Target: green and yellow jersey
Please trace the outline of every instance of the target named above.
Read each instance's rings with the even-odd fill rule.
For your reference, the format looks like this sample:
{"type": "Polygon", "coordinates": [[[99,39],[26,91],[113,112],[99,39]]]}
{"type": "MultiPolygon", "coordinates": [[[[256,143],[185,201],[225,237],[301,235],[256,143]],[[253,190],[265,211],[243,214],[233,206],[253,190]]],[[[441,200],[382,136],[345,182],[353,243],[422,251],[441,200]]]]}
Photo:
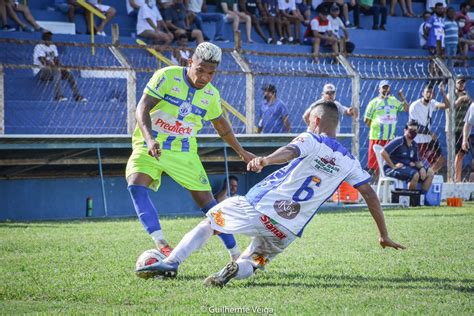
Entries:
{"type": "Polygon", "coordinates": [[[365,112],[364,118],[371,120],[369,136],[369,140],[389,140],[394,139],[398,113],[404,110],[403,104],[393,96],[389,96],[388,98],[383,98],[377,97],[370,101],[365,112]]]}
{"type": "MultiPolygon", "coordinates": [[[[219,92],[210,82],[202,89],[196,89],[191,86],[186,77],[186,67],[170,66],[156,71],[144,89],[144,93],[159,100],[150,112],[153,135],[159,143],[162,150],[168,150],[180,152],[197,152],[197,146],[196,135],[202,128],[205,121],[213,120],[222,115],[222,111],[219,92]]],[[[140,130],[137,125],[133,134],[132,141],[134,149],[145,146],[145,140],[140,130]]]]}

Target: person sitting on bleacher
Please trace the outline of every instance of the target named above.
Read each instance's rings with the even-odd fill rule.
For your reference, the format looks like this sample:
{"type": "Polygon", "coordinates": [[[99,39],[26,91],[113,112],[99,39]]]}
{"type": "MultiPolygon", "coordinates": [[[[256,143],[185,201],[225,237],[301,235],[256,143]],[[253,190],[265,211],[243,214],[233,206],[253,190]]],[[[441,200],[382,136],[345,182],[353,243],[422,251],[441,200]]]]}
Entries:
{"type": "MultiPolygon", "coordinates": [[[[364,15],[373,16],[373,23],[372,30],[386,30],[385,26],[387,22],[387,7],[379,4],[374,4],[374,0],[358,0],[360,8],[360,12],[364,14],[364,15]]],[[[356,13],[354,11],[354,16],[356,13]]]]}
{"type": "Polygon", "coordinates": [[[238,31],[240,23],[245,23],[245,26],[247,38],[247,43],[253,43],[251,36],[252,21],[250,16],[244,13],[239,11],[237,3],[237,0],[219,0],[217,5],[217,9],[225,14],[225,21],[232,24],[232,29],[234,33],[238,31]]]}
{"type": "MultiPolygon", "coordinates": [[[[112,7],[107,5],[103,5],[101,0],[87,0],[87,2],[93,6],[105,15],[106,19],[102,20],[99,26],[95,26],[94,29],[97,35],[104,36],[106,36],[106,33],[104,31],[105,26],[111,21],[116,14],[116,10],[112,7]]],[[[94,18],[93,15],[86,11],[86,15],[88,22],[89,20],[94,18]]],[[[88,24],[90,25],[90,21],[88,24]]]]}
{"type": "Polygon", "coordinates": [[[229,42],[223,37],[224,23],[225,23],[224,14],[207,12],[207,6],[204,0],[188,0],[188,13],[193,18],[193,22],[196,26],[203,34],[205,42],[210,40],[205,34],[202,23],[205,22],[216,22],[215,29],[214,41],[229,42]]]}
{"type": "MultiPolygon", "coordinates": [[[[76,0],[55,0],[55,7],[60,11],[67,14],[69,23],[75,23],[75,17],[76,11],[80,11],[80,12],[84,13],[84,17],[87,31],[90,35],[90,24],[82,6],[78,4],[76,0]]],[[[76,31],[77,35],[78,34],[80,33],[76,31]]]]}
{"type": "Polygon", "coordinates": [[[312,19],[310,24],[307,28],[304,35],[304,43],[308,45],[312,45],[313,62],[318,63],[319,59],[318,55],[320,50],[321,45],[325,46],[329,46],[332,48],[333,52],[337,54],[339,52],[338,47],[338,40],[335,35],[331,31],[331,27],[329,23],[327,9],[323,6],[319,6],[317,10],[318,12],[318,16],[312,19]]]}
{"type": "Polygon", "coordinates": [[[329,23],[332,34],[338,39],[339,51],[349,54],[353,52],[355,48],[355,44],[349,41],[349,35],[347,30],[343,22],[339,16],[340,12],[339,6],[334,3],[330,9],[330,13],[328,16],[329,23]],[[341,36],[341,29],[343,34],[341,36]]]}
{"type": "Polygon", "coordinates": [[[182,0],[174,0],[171,6],[164,11],[164,18],[167,28],[174,34],[175,38],[182,37],[180,36],[185,35],[189,41],[196,40],[197,44],[204,42],[202,31],[198,29],[191,30],[187,24],[186,17],[186,10],[182,0]]]}
{"type": "MultiPolygon", "coordinates": [[[[267,38],[262,29],[260,26],[260,21],[261,11],[260,13],[261,7],[261,0],[239,0],[239,5],[240,11],[251,17],[252,24],[254,27],[258,35],[262,38],[265,43],[269,43],[269,38],[267,38]],[[258,13],[258,18],[257,16],[258,13]]],[[[274,35],[271,37],[274,38],[274,35]]]]}
{"type": "Polygon", "coordinates": [[[126,5],[127,13],[129,16],[137,16],[140,8],[142,6],[145,4],[145,0],[124,0],[126,1],[126,5]]]}
{"type": "Polygon", "coordinates": [[[404,131],[404,135],[395,138],[386,145],[381,152],[381,154],[385,162],[384,167],[385,174],[390,177],[405,181],[409,181],[408,188],[411,190],[416,190],[418,182],[421,182],[421,187],[423,192],[427,192],[431,185],[435,173],[428,167],[424,165],[424,162],[418,159],[418,151],[416,142],[414,140],[417,134],[418,125],[416,121],[410,120],[406,125],[404,131]]]}
{"type": "Polygon", "coordinates": [[[146,4],[141,7],[138,14],[137,19],[137,34],[144,38],[151,39],[154,44],[160,44],[169,45],[173,41],[174,37],[172,33],[168,29],[158,9],[154,0],[146,0],[146,4]]]}
{"type": "Polygon", "coordinates": [[[280,16],[289,21],[294,27],[295,32],[295,36],[294,40],[289,34],[289,41],[294,44],[299,44],[301,40],[301,29],[300,24],[305,22],[305,19],[298,9],[297,11],[295,0],[278,0],[278,8],[280,16]]]}
{"type": "Polygon", "coordinates": [[[39,32],[43,32],[47,31],[40,26],[36,21],[27,5],[19,3],[19,1],[7,0],[0,0],[0,6],[5,8],[8,14],[18,25],[18,31],[26,31],[31,32],[35,31],[39,32]],[[18,17],[16,13],[22,13],[27,22],[34,28],[28,26],[20,19],[18,17]]]}
{"type": "Polygon", "coordinates": [[[272,40],[271,43],[275,41],[274,33],[275,27],[279,38],[275,43],[278,45],[288,43],[289,40],[287,39],[285,34],[291,37],[291,30],[289,21],[281,17],[278,11],[278,0],[262,0],[262,8],[261,12],[262,16],[261,18],[262,22],[268,24],[269,29],[272,40]]]}
{"type": "Polygon", "coordinates": [[[52,44],[52,32],[45,32],[42,36],[43,43],[38,44],[34,47],[33,60],[34,65],[38,65],[38,68],[34,68],[33,71],[38,80],[43,82],[48,81],[53,81],[55,92],[55,100],[61,102],[69,100],[62,94],[61,87],[61,80],[67,80],[71,88],[75,100],[79,102],[87,102],[87,99],[80,95],[76,82],[71,72],[65,69],[59,69],[60,64],[58,51],[56,45],[52,44]]]}

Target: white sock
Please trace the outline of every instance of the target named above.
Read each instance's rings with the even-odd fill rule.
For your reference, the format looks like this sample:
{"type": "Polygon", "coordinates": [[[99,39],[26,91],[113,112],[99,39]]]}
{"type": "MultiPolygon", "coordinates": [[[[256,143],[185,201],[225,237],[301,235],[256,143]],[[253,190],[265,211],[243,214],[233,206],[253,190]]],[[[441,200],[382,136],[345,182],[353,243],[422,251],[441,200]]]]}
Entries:
{"type": "Polygon", "coordinates": [[[252,263],[247,259],[239,259],[235,262],[238,264],[239,268],[238,272],[235,278],[236,279],[244,279],[249,277],[253,275],[254,271],[254,269],[252,263]]]}
{"type": "Polygon", "coordinates": [[[191,253],[205,245],[207,241],[213,234],[213,230],[209,222],[204,221],[199,224],[192,230],[185,235],[174,249],[168,258],[163,261],[170,264],[175,263],[180,264],[189,257],[191,253]]]}
{"type": "Polygon", "coordinates": [[[164,240],[164,236],[163,235],[162,230],[159,230],[152,232],[150,235],[155,242],[156,243],[162,240],[164,240]]]}

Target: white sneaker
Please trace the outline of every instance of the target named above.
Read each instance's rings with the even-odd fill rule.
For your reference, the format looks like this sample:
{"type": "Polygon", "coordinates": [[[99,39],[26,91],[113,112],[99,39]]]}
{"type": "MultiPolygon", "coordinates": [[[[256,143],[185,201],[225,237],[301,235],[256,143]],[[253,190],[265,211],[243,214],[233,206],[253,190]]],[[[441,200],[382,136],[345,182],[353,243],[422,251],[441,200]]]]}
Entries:
{"type": "Polygon", "coordinates": [[[283,44],[279,39],[276,43],[276,45],[282,45],[283,44]]]}
{"type": "Polygon", "coordinates": [[[102,32],[98,32],[97,35],[102,36],[107,36],[105,32],[103,30],[102,32]]]}

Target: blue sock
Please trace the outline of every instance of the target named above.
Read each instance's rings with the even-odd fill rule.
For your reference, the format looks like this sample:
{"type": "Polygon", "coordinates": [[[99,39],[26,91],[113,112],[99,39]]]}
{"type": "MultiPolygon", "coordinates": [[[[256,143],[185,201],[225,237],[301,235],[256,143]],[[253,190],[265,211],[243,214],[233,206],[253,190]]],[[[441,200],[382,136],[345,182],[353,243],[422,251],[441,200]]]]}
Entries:
{"type": "MultiPolygon", "coordinates": [[[[231,249],[235,247],[236,245],[236,241],[233,235],[231,234],[226,234],[222,233],[218,235],[221,240],[222,240],[224,244],[227,249],[231,249]]],[[[214,199],[202,208],[201,207],[201,211],[205,214],[213,207],[217,205],[217,201],[214,199]]]]}
{"type": "Polygon", "coordinates": [[[129,185],[128,189],[130,193],[134,207],[140,221],[146,230],[150,234],[161,229],[157,211],[152,202],[149,196],[147,187],[135,185],[129,185]]]}

